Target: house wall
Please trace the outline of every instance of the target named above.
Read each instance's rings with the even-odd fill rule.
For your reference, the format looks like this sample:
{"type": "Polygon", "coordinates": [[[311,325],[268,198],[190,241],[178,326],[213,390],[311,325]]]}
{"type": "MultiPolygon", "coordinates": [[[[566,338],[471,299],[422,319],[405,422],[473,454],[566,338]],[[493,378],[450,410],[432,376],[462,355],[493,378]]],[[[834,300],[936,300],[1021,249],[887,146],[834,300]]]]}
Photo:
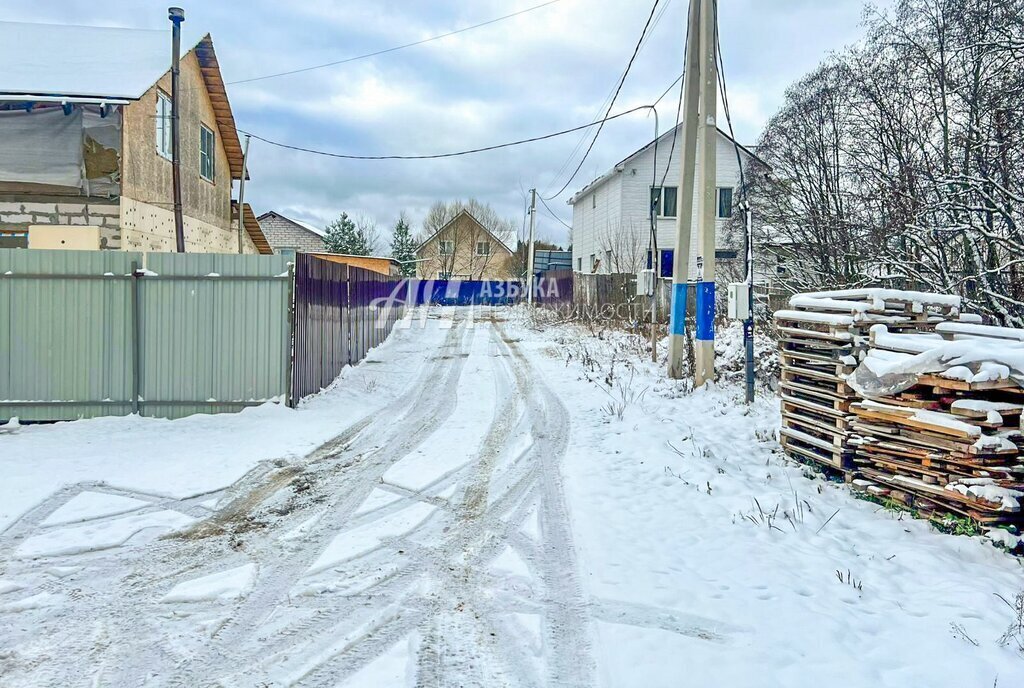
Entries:
{"type": "Polygon", "coordinates": [[[326,249],[323,237],[285,217],[269,211],[258,219],[265,236],[275,253],[280,253],[282,249],[293,249],[299,252],[312,253],[324,253],[326,249]]]}
{"type": "MultiPolygon", "coordinates": [[[[237,252],[237,230],[232,227],[231,216],[232,183],[228,160],[196,54],[189,52],[181,60],[180,85],[180,131],[181,177],[186,250],[197,252],[237,252]],[[215,132],[214,181],[208,181],[200,176],[200,123],[215,132]]],[[[175,251],[172,197],[172,162],[157,152],[155,116],[158,90],[170,95],[171,77],[169,71],[138,100],[125,107],[122,164],[123,173],[121,214],[122,244],[126,250],[157,251],[175,251]]]]}
{"type": "Polygon", "coordinates": [[[609,271],[602,247],[608,234],[617,232],[622,220],[622,189],[623,181],[620,172],[614,172],[612,177],[588,194],[573,206],[572,237],[572,265],[574,270],[588,273],[592,271],[591,256],[602,259],[601,272],[609,271]]]}
{"type": "Polygon", "coordinates": [[[457,218],[417,251],[417,258],[423,260],[417,264],[417,276],[422,279],[440,279],[440,273],[451,272],[451,278],[482,280],[506,280],[512,277],[511,263],[512,253],[470,217],[464,215],[457,218]],[[441,240],[451,240],[455,242],[455,252],[452,258],[442,258],[439,253],[441,240]],[[491,255],[485,258],[476,255],[476,244],[477,240],[490,242],[491,255]]]}
{"type": "Polygon", "coordinates": [[[99,228],[101,248],[121,249],[120,205],[117,199],[76,196],[10,193],[0,193],[0,231],[11,232],[27,232],[30,225],[52,225],[91,226],[99,228]]]}
{"type": "MultiPolygon", "coordinates": [[[[579,270],[579,259],[583,258],[583,272],[590,272],[588,263],[590,254],[603,255],[609,247],[609,234],[623,228],[632,233],[635,242],[642,244],[644,256],[649,242],[650,226],[648,205],[652,185],[660,186],[663,178],[665,186],[679,186],[679,148],[681,141],[677,138],[675,150],[670,157],[671,136],[662,139],[657,148],[657,170],[655,170],[655,150],[652,146],[624,163],[623,170],[615,172],[615,177],[597,189],[597,210],[591,210],[592,201],[589,194],[578,199],[573,208],[573,270],[579,270]],[[607,206],[602,206],[601,194],[614,195],[613,187],[617,185],[618,199],[610,199],[607,206]],[[594,225],[602,224],[606,228],[603,232],[590,229],[594,225]]],[[[740,182],[739,168],[733,143],[719,133],[717,140],[716,161],[716,186],[738,189],[740,182]]],[[[657,241],[659,250],[675,248],[677,218],[657,218],[657,241]]],[[[721,248],[742,248],[731,245],[725,231],[726,220],[716,220],[716,247],[721,248]]],[[[690,264],[690,279],[696,279],[697,236],[691,238],[690,264]]],[[[694,190],[693,221],[697,221],[699,188],[694,190]]],[[[600,272],[610,272],[608,261],[603,261],[600,272]]],[[[749,157],[741,151],[745,164],[749,163],[749,157]]]]}

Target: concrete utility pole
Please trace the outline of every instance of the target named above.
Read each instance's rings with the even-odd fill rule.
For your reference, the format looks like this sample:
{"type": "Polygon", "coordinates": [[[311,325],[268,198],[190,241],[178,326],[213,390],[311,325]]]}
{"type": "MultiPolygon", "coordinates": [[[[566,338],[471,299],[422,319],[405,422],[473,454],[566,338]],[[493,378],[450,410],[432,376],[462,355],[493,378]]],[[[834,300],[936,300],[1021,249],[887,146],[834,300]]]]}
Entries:
{"type": "Polygon", "coordinates": [[[238,246],[238,253],[243,254],[244,210],[244,192],[247,173],[247,162],[250,139],[250,135],[246,134],[243,152],[243,161],[242,172],[239,187],[239,199],[238,203],[239,207],[238,246]]]}
{"type": "Polygon", "coordinates": [[[176,250],[179,254],[185,252],[182,205],[181,195],[179,109],[180,45],[180,26],[184,19],[184,9],[171,6],[168,10],[168,17],[172,24],[171,107],[172,179],[176,250]]]}
{"type": "Polygon", "coordinates": [[[671,294],[668,368],[669,378],[682,379],[686,342],[685,324],[689,266],[690,242],[692,230],[698,111],[700,88],[700,44],[697,34],[703,0],[690,0],[688,16],[688,26],[693,33],[687,38],[686,48],[682,135],[682,144],[680,148],[680,179],[677,196],[677,230],[673,261],[673,286],[671,294]]]}
{"type": "Polygon", "coordinates": [[[716,174],[717,129],[716,120],[718,89],[716,38],[716,21],[714,0],[701,0],[700,42],[702,66],[701,73],[702,89],[699,122],[701,193],[698,200],[698,282],[696,286],[695,371],[695,386],[700,386],[715,378],[714,330],[715,302],[715,266],[717,193],[716,174]]]}
{"type": "Polygon", "coordinates": [[[534,299],[534,245],[536,205],[536,188],[531,190],[530,221],[527,276],[528,282],[528,304],[532,306],[534,299]]]}

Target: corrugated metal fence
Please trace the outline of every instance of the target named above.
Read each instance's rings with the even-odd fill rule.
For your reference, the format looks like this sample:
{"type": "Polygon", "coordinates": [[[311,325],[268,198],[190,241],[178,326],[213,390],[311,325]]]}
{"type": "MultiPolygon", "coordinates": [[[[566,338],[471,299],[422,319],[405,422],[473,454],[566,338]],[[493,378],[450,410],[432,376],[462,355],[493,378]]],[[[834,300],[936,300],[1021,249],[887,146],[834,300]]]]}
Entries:
{"type": "Polygon", "coordinates": [[[129,413],[172,418],[193,414],[232,411],[271,400],[294,402],[330,383],[345,364],[355,363],[385,339],[402,312],[401,304],[388,299],[400,282],[381,274],[298,255],[299,276],[294,283],[289,259],[283,256],[247,256],[216,254],[148,254],[106,251],[55,251],[0,249],[0,422],[16,416],[24,420],[62,420],[129,413]]]}
{"type": "Polygon", "coordinates": [[[401,280],[360,268],[335,263],[299,253],[295,263],[294,359],[292,373],[292,397],[293,403],[328,386],[346,366],[362,360],[370,349],[384,341],[402,315],[405,286],[401,280]]]}
{"type": "Polygon", "coordinates": [[[286,395],[290,331],[287,318],[291,280],[284,257],[189,254],[160,254],[2,249],[0,259],[0,418],[19,417],[26,420],[58,420],[136,412],[149,416],[177,417],[199,412],[230,411],[286,395]]]}

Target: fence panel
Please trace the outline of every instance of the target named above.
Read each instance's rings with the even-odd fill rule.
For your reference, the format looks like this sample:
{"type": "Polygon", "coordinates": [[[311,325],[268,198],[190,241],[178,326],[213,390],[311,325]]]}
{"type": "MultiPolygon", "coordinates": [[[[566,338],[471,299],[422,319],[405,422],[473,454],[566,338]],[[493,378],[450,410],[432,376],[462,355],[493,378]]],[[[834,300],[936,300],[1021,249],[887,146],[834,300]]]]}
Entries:
{"type": "Polygon", "coordinates": [[[67,251],[0,249],[0,345],[0,419],[59,420],[132,413],[173,418],[200,412],[234,411],[286,395],[290,333],[288,323],[290,281],[286,258],[274,256],[147,254],[107,251],[67,251]],[[144,266],[145,272],[133,274],[133,266],[144,266]]]}
{"type": "Polygon", "coordinates": [[[525,295],[522,283],[515,280],[504,281],[498,280],[411,280],[409,287],[411,305],[467,306],[472,305],[512,305],[525,295]]]}
{"type": "Polygon", "coordinates": [[[570,270],[551,270],[543,272],[536,281],[535,290],[535,303],[545,308],[567,312],[572,308],[574,293],[574,271],[570,270]]]}
{"type": "Polygon", "coordinates": [[[21,249],[0,249],[0,420],[16,416],[24,420],[61,420],[131,412],[131,266],[141,255],[116,252],[32,251],[21,249]]]}
{"type": "Polygon", "coordinates": [[[295,270],[294,333],[291,404],[295,406],[302,398],[316,393],[330,384],[340,373],[345,365],[353,365],[363,359],[371,349],[385,340],[403,313],[405,285],[402,280],[365,269],[332,262],[300,253],[296,258],[295,270]]]}
{"type": "Polygon", "coordinates": [[[227,254],[162,254],[147,255],[147,270],[156,274],[139,279],[141,350],[140,389],[148,416],[174,417],[199,412],[235,411],[286,395],[290,332],[287,320],[290,291],[288,260],[283,256],[243,256],[227,254]]]}

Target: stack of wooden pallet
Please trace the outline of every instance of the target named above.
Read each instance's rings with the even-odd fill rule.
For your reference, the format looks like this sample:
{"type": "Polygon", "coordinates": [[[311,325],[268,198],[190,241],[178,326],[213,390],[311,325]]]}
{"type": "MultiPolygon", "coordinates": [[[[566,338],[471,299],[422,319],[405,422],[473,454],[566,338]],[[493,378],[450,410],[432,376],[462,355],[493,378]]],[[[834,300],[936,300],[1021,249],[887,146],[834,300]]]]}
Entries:
{"type": "Polygon", "coordinates": [[[790,300],[791,309],[778,311],[774,315],[779,340],[781,368],[782,422],[780,440],[787,453],[798,459],[809,460],[843,471],[853,469],[854,446],[850,442],[852,415],[850,405],[859,399],[846,380],[867,352],[871,326],[884,323],[892,332],[932,332],[938,323],[958,316],[959,298],[950,296],[880,289],[861,289],[800,294],[790,300]]]}
{"type": "Polygon", "coordinates": [[[975,322],[951,321],[937,324],[935,334],[896,334],[884,326],[875,326],[870,333],[870,350],[864,365],[884,378],[903,375],[905,389],[873,394],[871,389],[857,385],[865,397],[849,407],[855,417],[851,424],[858,474],[854,487],[881,498],[888,497],[918,510],[923,515],[940,519],[952,514],[968,517],[986,525],[1020,522],[1024,482],[1021,425],[1024,395],[1015,366],[1024,363],[1024,331],[984,326],[975,322]]]}

